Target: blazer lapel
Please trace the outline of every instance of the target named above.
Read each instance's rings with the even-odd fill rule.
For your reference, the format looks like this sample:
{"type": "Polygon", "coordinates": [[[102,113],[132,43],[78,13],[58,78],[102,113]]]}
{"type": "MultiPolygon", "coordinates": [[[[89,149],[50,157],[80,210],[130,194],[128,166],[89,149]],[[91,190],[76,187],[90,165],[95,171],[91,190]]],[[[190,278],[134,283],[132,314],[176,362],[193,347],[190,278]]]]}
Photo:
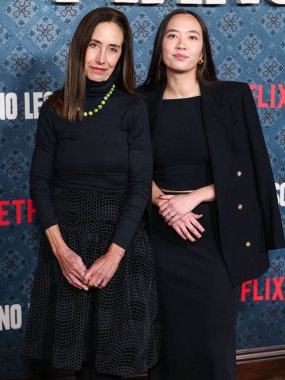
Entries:
{"type": "Polygon", "coordinates": [[[220,204],[222,203],[227,184],[230,174],[231,150],[231,135],[232,127],[234,123],[234,119],[228,104],[224,103],[218,93],[216,85],[212,84],[213,85],[201,85],[202,103],[202,108],[206,133],[211,161],[215,186],[216,196],[216,201],[220,204]]]}

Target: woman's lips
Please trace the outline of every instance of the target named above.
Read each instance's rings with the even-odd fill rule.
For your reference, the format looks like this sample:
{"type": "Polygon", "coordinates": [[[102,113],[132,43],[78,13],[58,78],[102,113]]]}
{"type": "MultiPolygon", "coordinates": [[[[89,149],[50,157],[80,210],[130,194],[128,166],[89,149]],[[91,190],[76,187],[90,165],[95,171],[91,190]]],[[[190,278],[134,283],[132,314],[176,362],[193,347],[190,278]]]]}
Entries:
{"type": "Polygon", "coordinates": [[[93,72],[101,73],[106,71],[106,69],[105,68],[95,67],[90,67],[90,70],[93,72]]]}
{"type": "Polygon", "coordinates": [[[189,57],[183,54],[174,54],[174,56],[176,59],[183,60],[189,58],[189,57]]]}

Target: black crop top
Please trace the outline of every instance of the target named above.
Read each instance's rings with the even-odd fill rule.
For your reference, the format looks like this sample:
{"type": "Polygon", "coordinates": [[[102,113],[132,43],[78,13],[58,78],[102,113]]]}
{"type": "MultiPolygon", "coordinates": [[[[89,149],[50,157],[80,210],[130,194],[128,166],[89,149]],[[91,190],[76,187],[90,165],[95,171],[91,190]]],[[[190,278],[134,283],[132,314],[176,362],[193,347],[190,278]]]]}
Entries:
{"type": "MultiPolygon", "coordinates": [[[[41,108],[36,135],[36,141],[30,174],[30,191],[38,212],[41,223],[44,229],[58,223],[52,200],[52,190],[53,186],[67,189],[108,192],[127,192],[127,198],[119,219],[113,241],[122,247],[127,248],[138,226],[151,193],[152,165],[152,157],[148,123],[147,110],[143,100],[137,95],[129,94],[116,87],[113,94],[106,102],[102,110],[93,116],[73,123],[67,122],[59,118],[46,101],[41,108]]],[[[97,106],[112,86],[112,80],[98,83],[87,80],[86,85],[86,110],[90,110],[97,106]]]]}
{"type": "Polygon", "coordinates": [[[179,190],[192,190],[212,183],[212,179],[208,148],[204,127],[201,105],[201,96],[191,97],[192,98],[178,99],[162,100],[162,105],[158,121],[158,125],[154,137],[154,179],[158,186],[164,189],[179,190]]]}

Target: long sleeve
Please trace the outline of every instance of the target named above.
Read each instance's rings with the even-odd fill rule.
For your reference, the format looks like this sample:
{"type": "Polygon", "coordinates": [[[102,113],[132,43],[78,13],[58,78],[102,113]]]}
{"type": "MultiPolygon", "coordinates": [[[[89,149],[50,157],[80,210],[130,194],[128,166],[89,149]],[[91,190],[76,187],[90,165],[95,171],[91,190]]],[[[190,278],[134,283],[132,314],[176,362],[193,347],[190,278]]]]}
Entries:
{"type": "MultiPolygon", "coordinates": [[[[30,191],[36,207],[41,224],[44,229],[59,223],[56,214],[52,199],[53,186],[68,189],[91,191],[127,191],[126,199],[120,214],[113,238],[113,242],[126,249],[130,243],[141,220],[151,193],[152,167],[152,151],[149,133],[147,109],[142,99],[137,95],[127,95],[119,91],[110,102],[110,108],[118,115],[114,121],[113,113],[103,113],[97,118],[85,118],[82,122],[70,123],[60,119],[48,104],[44,104],[39,116],[35,147],[30,174],[30,191]],[[119,130],[122,126],[127,135],[119,130]],[[94,129],[94,119],[97,124],[94,129]],[[112,148],[116,146],[116,151],[112,148]]],[[[93,104],[96,97],[90,96],[93,104]]]]}
{"type": "Polygon", "coordinates": [[[244,102],[244,113],[247,124],[249,136],[251,144],[252,156],[254,161],[254,165],[257,185],[261,203],[265,226],[266,238],[268,249],[277,249],[285,246],[283,232],[277,200],[272,171],[262,131],[258,115],[252,94],[248,85],[244,84],[243,98],[244,102]]]}
{"type": "Polygon", "coordinates": [[[36,136],[36,141],[32,161],[30,173],[30,192],[38,213],[39,219],[43,229],[47,229],[49,227],[58,223],[51,195],[53,166],[56,143],[56,132],[53,124],[51,115],[52,111],[45,102],[41,109],[38,121],[36,136]]]}
{"type": "Polygon", "coordinates": [[[149,132],[147,108],[143,101],[139,96],[135,96],[133,105],[131,105],[129,122],[128,143],[129,158],[128,167],[128,182],[127,197],[119,218],[115,234],[113,238],[113,242],[126,249],[127,249],[134,235],[145,210],[147,204],[150,198],[151,191],[152,171],[152,153],[151,142],[149,132]]]}

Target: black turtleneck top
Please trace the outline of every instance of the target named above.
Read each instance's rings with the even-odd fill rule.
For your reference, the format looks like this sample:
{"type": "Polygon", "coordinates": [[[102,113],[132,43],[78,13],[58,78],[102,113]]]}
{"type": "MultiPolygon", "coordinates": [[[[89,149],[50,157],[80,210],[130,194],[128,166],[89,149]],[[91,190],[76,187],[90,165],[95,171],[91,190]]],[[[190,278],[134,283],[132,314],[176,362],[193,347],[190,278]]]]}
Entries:
{"type": "MultiPolygon", "coordinates": [[[[47,100],[42,106],[39,117],[36,136],[36,141],[30,174],[30,191],[39,215],[40,221],[44,229],[58,223],[52,200],[52,189],[56,187],[74,190],[109,192],[127,192],[127,197],[119,219],[113,239],[113,242],[126,249],[131,241],[143,214],[151,192],[152,168],[152,157],[146,106],[139,95],[131,94],[125,92],[116,87],[115,91],[100,111],[92,116],[84,117],[82,121],[70,122],[62,120],[50,106],[47,100]]],[[[111,88],[113,83],[111,79],[100,83],[86,80],[86,94],[85,111],[93,110],[98,105],[111,88]]]]}

